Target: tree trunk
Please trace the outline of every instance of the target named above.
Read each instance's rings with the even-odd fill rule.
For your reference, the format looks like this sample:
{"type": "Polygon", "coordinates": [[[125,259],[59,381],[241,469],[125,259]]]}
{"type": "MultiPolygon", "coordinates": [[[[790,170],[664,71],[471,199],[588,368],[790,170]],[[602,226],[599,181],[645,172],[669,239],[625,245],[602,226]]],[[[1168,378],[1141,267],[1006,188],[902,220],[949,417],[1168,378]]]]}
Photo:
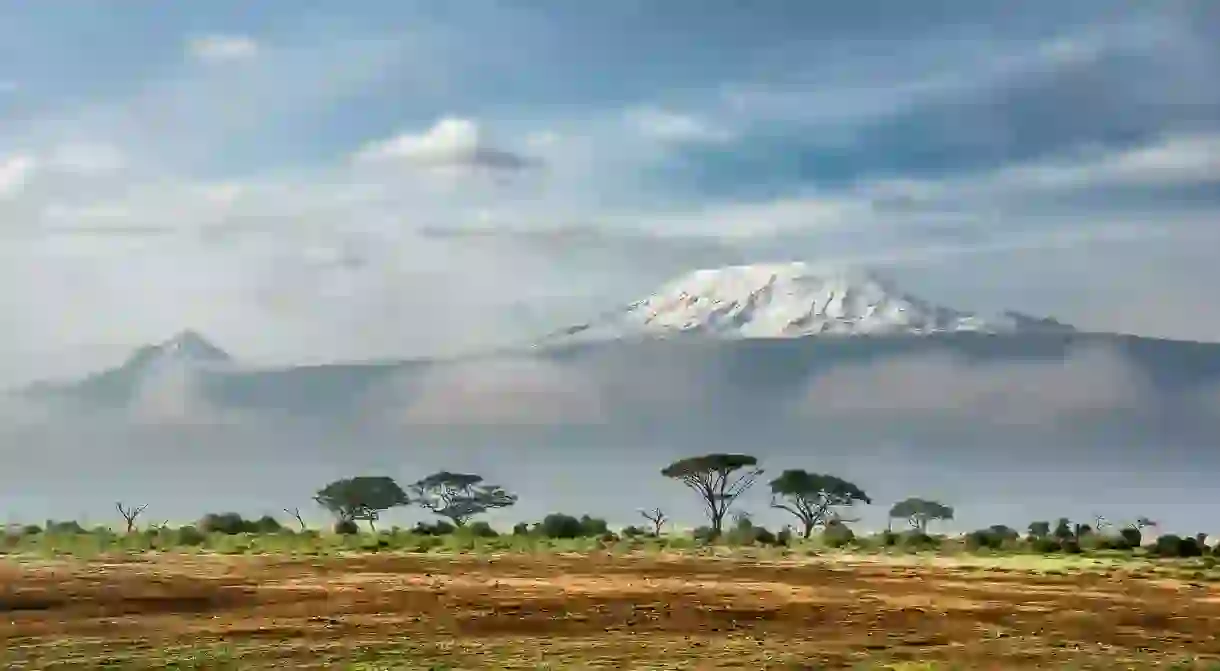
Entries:
{"type": "Polygon", "coordinates": [[[803,539],[809,539],[812,533],[814,526],[813,520],[802,520],[804,528],[803,531],[803,539]]]}
{"type": "Polygon", "coordinates": [[[368,521],[370,528],[371,533],[375,534],[377,533],[375,525],[375,521],[373,519],[369,519],[368,521]]]}

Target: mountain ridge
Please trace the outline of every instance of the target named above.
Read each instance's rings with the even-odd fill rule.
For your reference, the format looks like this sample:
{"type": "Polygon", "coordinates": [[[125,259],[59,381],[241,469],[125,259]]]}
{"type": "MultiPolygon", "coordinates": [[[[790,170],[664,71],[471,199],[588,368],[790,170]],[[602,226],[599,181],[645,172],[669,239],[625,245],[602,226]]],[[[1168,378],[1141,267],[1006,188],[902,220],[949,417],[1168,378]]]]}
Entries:
{"type": "MultiPolygon", "coordinates": [[[[692,272],[662,287],[658,300],[643,299],[619,310],[603,314],[601,327],[567,329],[552,337],[455,357],[343,362],[264,368],[241,365],[199,333],[188,329],[163,342],[138,348],[121,364],[66,383],[30,385],[19,392],[29,395],[110,407],[123,407],[166,380],[156,375],[169,369],[201,397],[226,407],[308,413],[340,412],[359,405],[368,394],[405,373],[410,394],[424,393],[436,372],[477,369],[487,362],[528,359],[549,366],[570,366],[612,377],[617,388],[664,386],[670,377],[687,375],[705,380],[727,398],[741,389],[759,389],[759,400],[780,389],[793,389],[831,368],[912,356],[946,357],[967,362],[1012,363],[1068,361],[1078,350],[1100,347],[1115,351],[1168,390],[1220,381],[1220,344],[1143,338],[1138,336],[1080,331],[1056,320],[1007,311],[992,319],[941,306],[903,292],[886,279],[866,271],[828,277],[813,273],[808,265],[797,263],[722,268],[692,272]],[[678,312],[653,330],[641,316],[649,309],[673,305],[678,312]],[[696,327],[687,327],[687,318],[697,318],[696,327]]],[[[730,412],[739,412],[743,406],[726,404],[730,412]]]]}

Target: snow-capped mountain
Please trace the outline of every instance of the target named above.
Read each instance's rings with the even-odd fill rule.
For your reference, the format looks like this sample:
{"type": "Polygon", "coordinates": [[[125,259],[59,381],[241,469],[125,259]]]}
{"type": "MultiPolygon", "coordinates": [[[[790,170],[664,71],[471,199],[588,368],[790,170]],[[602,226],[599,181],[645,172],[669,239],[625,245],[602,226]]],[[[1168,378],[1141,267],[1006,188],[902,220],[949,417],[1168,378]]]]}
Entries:
{"type": "Polygon", "coordinates": [[[735,338],[790,338],[819,335],[834,336],[863,335],[923,335],[960,332],[997,333],[1072,331],[1071,327],[1050,319],[1040,319],[1013,312],[984,316],[937,305],[904,292],[887,280],[867,271],[820,272],[803,262],[726,267],[694,271],[669,283],[654,294],[592,322],[566,329],[556,336],[592,339],[671,335],[680,333],[735,338]]]}

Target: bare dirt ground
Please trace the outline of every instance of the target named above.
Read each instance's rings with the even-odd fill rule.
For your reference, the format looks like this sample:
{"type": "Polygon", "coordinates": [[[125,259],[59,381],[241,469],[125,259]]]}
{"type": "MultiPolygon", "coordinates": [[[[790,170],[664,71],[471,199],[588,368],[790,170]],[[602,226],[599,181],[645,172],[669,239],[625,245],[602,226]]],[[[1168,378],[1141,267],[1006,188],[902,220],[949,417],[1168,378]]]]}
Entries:
{"type": "Polygon", "coordinates": [[[510,556],[496,558],[374,555],[346,558],[166,556],[111,562],[22,562],[0,558],[0,668],[76,668],[643,669],[786,669],[853,668],[911,661],[945,662],[959,668],[1143,668],[1163,664],[1220,659],[1220,583],[1175,579],[1119,568],[1103,573],[1040,574],[1032,571],[945,565],[905,565],[844,559],[788,564],[686,558],[510,556]]]}

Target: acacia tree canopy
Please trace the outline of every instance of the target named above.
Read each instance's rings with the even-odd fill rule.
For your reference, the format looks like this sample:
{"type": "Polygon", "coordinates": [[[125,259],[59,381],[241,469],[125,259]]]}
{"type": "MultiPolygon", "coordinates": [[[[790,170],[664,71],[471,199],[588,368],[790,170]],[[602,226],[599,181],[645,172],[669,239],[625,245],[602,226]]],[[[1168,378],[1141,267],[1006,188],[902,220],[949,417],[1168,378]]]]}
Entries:
{"type": "Polygon", "coordinates": [[[889,518],[906,518],[911,527],[922,533],[926,533],[929,521],[952,520],[954,516],[954,509],[938,502],[917,498],[909,498],[895,504],[889,511],[889,518]]]}
{"type": "Polygon", "coordinates": [[[317,492],[314,498],[316,502],[334,515],[340,523],[360,520],[367,521],[371,528],[375,529],[374,524],[381,513],[391,508],[408,504],[408,496],[392,478],[385,476],[358,476],[332,482],[317,492]]]}
{"type": "Polygon", "coordinates": [[[757,467],[758,459],[752,455],[715,453],[678,460],[661,470],[663,476],[677,480],[697,493],[704,505],[714,535],[718,536],[722,531],[724,518],[732,504],[744,491],[748,490],[763,471],[757,467]]]}
{"type": "Polygon", "coordinates": [[[483,477],[476,474],[467,474],[442,471],[426,477],[411,485],[411,502],[450,520],[457,526],[462,526],[472,517],[494,508],[502,508],[514,505],[519,497],[504,491],[501,487],[483,484],[483,477]]]}
{"type": "Polygon", "coordinates": [[[835,514],[834,507],[850,506],[857,502],[871,503],[871,499],[856,485],[833,475],[813,473],[798,469],[789,469],[771,481],[771,507],[790,512],[803,523],[803,538],[809,538],[814,528],[827,522],[831,515],[835,514]]]}

